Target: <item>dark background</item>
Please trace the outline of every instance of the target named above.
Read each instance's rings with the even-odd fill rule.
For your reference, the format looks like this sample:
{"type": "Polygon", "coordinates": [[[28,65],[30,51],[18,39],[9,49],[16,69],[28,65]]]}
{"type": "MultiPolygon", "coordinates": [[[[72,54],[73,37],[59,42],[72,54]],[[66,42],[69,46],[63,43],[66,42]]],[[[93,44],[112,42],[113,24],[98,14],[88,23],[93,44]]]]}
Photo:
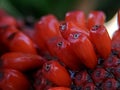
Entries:
{"type": "Polygon", "coordinates": [[[37,19],[44,15],[51,13],[58,17],[58,19],[63,20],[64,18],[65,13],[69,11],[76,10],[83,10],[86,14],[86,15],[92,10],[101,10],[105,12],[103,13],[105,13],[107,17],[106,19],[107,21],[112,18],[112,17],[117,11],[120,7],[120,0],[0,0],[0,8],[3,8],[4,9],[12,15],[19,18],[26,18],[28,16],[34,16],[36,20],[37,19]]]}

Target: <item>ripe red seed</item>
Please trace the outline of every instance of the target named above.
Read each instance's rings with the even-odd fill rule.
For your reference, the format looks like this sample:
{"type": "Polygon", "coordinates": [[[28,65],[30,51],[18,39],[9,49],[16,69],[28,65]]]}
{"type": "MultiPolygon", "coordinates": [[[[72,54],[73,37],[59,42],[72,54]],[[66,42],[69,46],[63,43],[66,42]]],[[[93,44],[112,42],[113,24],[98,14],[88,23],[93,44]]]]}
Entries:
{"type": "Polygon", "coordinates": [[[120,9],[118,12],[118,17],[117,15],[118,19],[117,18],[118,22],[118,30],[115,31],[112,37],[112,48],[114,52],[117,52],[117,54],[120,58],[120,52],[119,54],[120,50],[120,42],[119,44],[120,40],[120,37],[119,39],[120,35],[120,9]]]}
{"type": "Polygon", "coordinates": [[[43,63],[44,64],[46,60],[40,56],[39,55],[29,54],[17,52],[10,52],[8,53],[7,53],[1,56],[3,57],[0,58],[1,66],[0,67],[3,68],[10,68],[15,69],[21,71],[27,71],[33,69],[42,67],[43,63]]]}
{"type": "Polygon", "coordinates": [[[86,29],[82,27],[78,27],[74,22],[67,21],[65,22],[61,22],[59,28],[60,31],[64,39],[68,40],[68,38],[70,34],[70,33],[77,32],[79,33],[80,32],[84,34],[89,37],[89,33],[88,33],[87,29],[86,29]]]}
{"type": "Polygon", "coordinates": [[[119,84],[120,80],[120,49],[120,10],[118,12],[118,29],[113,36],[112,41],[112,45],[111,44],[111,40],[106,29],[103,25],[105,21],[105,16],[103,12],[99,11],[95,11],[91,12],[88,16],[88,21],[86,21],[85,15],[83,11],[73,11],[66,13],[65,20],[60,23],[55,16],[50,14],[42,17],[39,21],[35,23],[34,29],[31,27],[33,23],[29,22],[24,23],[24,20],[16,21],[14,17],[10,16],[5,12],[0,10],[0,55],[2,55],[0,59],[0,90],[29,90],[33,89],[38,90],[119,90],[120,86],[119,84]],[[48,61],[47,61],[40,56],[36,55],[37,54],[42,55],[46,58],[50,57],[48,61]],[[39,49],[38,53],[36,50],[39,49]],[[111,46],[113,47],[111,51],[111,46]],[[27,76],[29,79],[28,81],[27,76]],[[98,61],[98,66],[97,64],[98,61]]]}
{"type": "Polygon", "coordinates": [[[41,90],[46,89],[47,90],[49,88],[53,86],[53,84],[44,77],[42,73],[41,69],[39,70],[35,73],[34,77],[35,81],[34,79],[34,84],[35,90],[41,90]]]}
{"type": "Polygon", "coordinates": [[[87,26],[89,30],[95,25],[103,25],[105,22],[105,16],[104,12],[100,11],[93,11],[89,13],[87,22],[87,26]]]}
{"type": "Polygon", "coordinates": [[[56,61],[52,61],[54,60],[50,61],[49,61],[45,63],[43,67],[42,72],[45,77],[46,78],[53,83],[59,86],[61,86],[70,87],[71,83],[71,79],[69,74],[65,68],[56,61]]]}
{"type": "Polygon", "coordinates": [[[70,21],[77,24],[77,26],[81,27],[86,28],[86,19],[85,15],[83,11],[78,11],[80,10],[76,11],[67,12],[65,16],[65,21],[70,21]]]}
{"type": "Polygon", "coordinates": [[[28,80],[25,76],[25,75],[22,74],[22,73],[12,69],[0,69],[0,89],[3,90],[30,90],[30,84],[28,80]]]}
{"type": "Polygon", "coordinates": [[[97,63],[97,57],[94,50],[93,46],[91,42],[88,38],[88,37],[81,33],[71,33],[69,37],[69,41],[71,44],[72,49],[75,53],[80,59],[83,64],[87,67],[91,69],[94,69],[96,67],[97,63]]]}
{"type": "Polygon", "coordinates": [[[13,26],[8,27],[10,26],[3,28],[0,32],[1,37],[2,41],[9,49],[11,51],[19,52],[28,53],[36,54],[37,53],[35,48],[34,45],[33,41],[26,35],[20,31],[15,27],[13,26]]]}
{"type": "Polygon", "coordinates": [[[43,48],[43,52],[45,50],[47,50],[46,47],[46,41],[50,39],[51,38],[55,37],[56,36],[61,36],[59,29],[58,31],[59,27],[59,22],[55,16],[50,14],[50,15],[43,16],[35,25],[35,32],[34,37],[35,35],[35,40],[34,40],[37,45],[41,48],[41,51],[43,48]]]}
{"type": "Polygon", "coordinates": [[[109,35],[106,29],[103,25],[95,25],[95,27],[94,25],[90,31],[90,39],[93,44],[94,45],[97,52],[103,59],[107,59],[111,52],[111,40],[109,35]]]}
{"type": "Polygon", "coordinates": [[[75,71],[77,71],[81,69],[83,65],[82,65],[80,60],[79,59],[75,54],[72,49],[70,43],[64,39],[60,37],[54,37],[56,38],[52,38],[48,43],[48,47],[51,54],[58,57],[59,60],[65,64],[65,66],[66,66],[71,69],[75,71]]]}

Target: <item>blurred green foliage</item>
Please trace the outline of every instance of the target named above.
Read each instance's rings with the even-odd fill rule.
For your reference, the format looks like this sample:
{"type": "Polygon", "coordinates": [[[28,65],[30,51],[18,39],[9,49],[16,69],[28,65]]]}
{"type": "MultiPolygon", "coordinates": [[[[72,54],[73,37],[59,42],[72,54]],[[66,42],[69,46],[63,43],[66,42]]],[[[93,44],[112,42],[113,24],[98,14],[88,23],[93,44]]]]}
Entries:
{"type": "MultiPolygon", "coordinates": [[[[59,19],[63,19],[66,12],[77,9],[80,9],[81,11],[81,7],[79,5],[85,1],[90,2],[96,2],[96,4],[94,8],[91,9],[96,10],[100,10],[104,11],[107,16],[107,20],[108,20],[115,14],[118,9],[119,7],[120,9],[120,0],[103,0],[105,1],[101,0],[0,0],[0,8],[2,8],[9,12],[11,14],[16,17],[22,17],[33,16],[37,19],[44,15],[52,13],[50,14],[52,14],[56,15],[59,19]]],[[[86,8],[90,8],[86,5],[85,6],[86,8]]],[[[89,3],[92,5],[95,5],[93,4],[89,3]]]]}

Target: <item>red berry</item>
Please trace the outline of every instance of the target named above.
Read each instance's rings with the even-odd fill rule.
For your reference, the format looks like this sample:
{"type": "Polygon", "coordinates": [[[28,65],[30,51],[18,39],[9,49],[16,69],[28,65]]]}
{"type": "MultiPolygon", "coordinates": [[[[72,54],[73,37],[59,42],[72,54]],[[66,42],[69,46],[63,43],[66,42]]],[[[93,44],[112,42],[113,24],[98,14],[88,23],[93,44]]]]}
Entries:
{"type": "Polygon", "coordinates": [[[86,36],[82,33],[71,33],[69,37],[69,40],[71,44],[72,49],[79,58],[83,64],[87,67],[91,69],[94,69],[96,67],[97,63],[97,57],[94,50],[93,46],[90,40],[89,40],[87,36],[86,36]]]}
{"type": "Polygon", "coordinates": [[[75,23],[80,27],[86,28],[86,19],[85,15],[83,11],[78,11],[80,10],[76,11],[67,12],[65,17],[65,21],[70,21],[74,23],[75,23]]]}
{"type": "Polygon", "coordinates": [[[61,22],[59,28],[60,31],[63,37],[67,40],[68,40],[69,34],[75,32],[80,32],[86,35],[87,36],[89,36],[89,34],[87,30],[87,29],[80,27],[79,27],[73,22],[67,21],[65,22],[61,22]]]}
{"type": "Polygon", "coordinates": [[[90,39],[94,46],[97,52],[102,58],[107,59],[111,52],[111,40],[109,35],[106,29],[103,25],[95,25],[95,27],[94,25],[90,31],[90,39]]]}
{"type": "Polygon", "coordinates": [[[120,58],[120,52],[119,54],[120,50],[120,42],[119,44],[120,40],[120,9],[118,12],[118,20],[117,18],[118,22],[118,26],[119,24],[118,28],[119,26],[118,30],[115,31],[112,37],[112,48],[114,52],[117,52],[117,54],[120,58]]]}
{"type": "Polygon", "coordinates": [[[0,89],[3,90],[30,90],[30,84],[26,77],[20,72],[17,71],[12,69],[0,69],[0,89]]]}
{"type": "Polygon", "coordinates": [[[60,37],[54,37],[56,38],[52,38],[48,43],[48,47],[51,54],[58,57],[58,59],[62,62],[68,67],[71,69],[77,71],[75,70],[80,70],[83,65],[81,63],[79,59],[75,54],[72,49],[70,43],[64,39],[60,37]]]}
{"type": "Polygon", "coordinates": [[[61,35],[58,29],[59,29],[59,23],[55,16],[53,15],[47,15],[43,17],[35,24],[35,32],[34,37],[35,35],[35,41],[38,46],[43,50],[46,50],[46,41],[53,37],[57,36],[61,36],[61,35]]]}
{"type": "Polygon", "coordinates": [[[45,63],[42,70],[43,74],[45,77],[46,78],[53,83],[59,86],[63,86],[68,87],[71,85],[71,79],[69,74],[65,68],[56,61],[49,61],[45,63]]]}
{"type": "Polygon", "coordinates": [[[17,52],[11,52],[7,53],[3,55],[2,56],[0,60],[1,64],[2,63],[0,67],[6,68],[10,68],[15,69],[21,71],[27,71],[33,69],[42,67],[42,66],[45,62],[46,60],[40,56],[32,54],[29,54],[17,52]]]}
{"type": "Polygon", "coordinates": [[[106,19],[104,12],[100,11],[93,11],[91,12],[90,12],[88,16],[88,20],[87,25],[89,30],[95,25],[103,25],[105,22],[105,17],[106,19]]]}
{"type": "Polygon", "coordinates": [[[46,90],[54,85],[44,77],[42,73],[41,69],[39,70],[35,73],[34,80],[34,84],[35,90],[42,90],[46,89],[46,90]]]}
{"type": "Polygon", "coordinates": [[[8,45],[8,47],[10,50],[11,51],[19,52],[28,53],[36,54],[37,53],[35,48],[34,45],[33,41],[27,36],[16,28],[17,27],[11,26],[12,27],[7,26],[9,27],[4,28],[0,31],[1,39],[2,37],[2,41],[7,47],[8,45]]]}

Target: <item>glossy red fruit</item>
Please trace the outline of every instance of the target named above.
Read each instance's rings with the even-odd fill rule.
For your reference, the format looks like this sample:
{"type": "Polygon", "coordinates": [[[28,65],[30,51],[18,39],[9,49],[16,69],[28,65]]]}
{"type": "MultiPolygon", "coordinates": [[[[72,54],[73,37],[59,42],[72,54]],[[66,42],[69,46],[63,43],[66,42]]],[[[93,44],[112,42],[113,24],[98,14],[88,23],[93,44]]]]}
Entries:
{"type": "Polygon", "coordinates": [[[90,82],[92,83],[87,83],[83,88],[82,90],[96,90],[96,85],[95,87],[94,83],[90,82]]]}
{"type": "Polygon", "coordinates": [[[79,59],[75,54],[73,51],[69,42],[61,37],[56,37],[52,38],[50,41],[49,39],[48,45],[49,51],[52,55],[56,56],[59,60],[65,64],[65,66],[66,66],[71,69],[75,71],[77,71],[81,69],[83,65],[81,63],[79,59]]]}
{"type": "Polygon", "coordinates": [[[34,37],[35,35],[35,41],[41,49],[46,50],[46,41],[50,38],[57,36],[61,36],[61,35],[58,29],[59,27],[59,22],[54,15],[50,14],[50,15],[43,16],[35,25],[35,32],[34,37]]]}
{"type": "Polygon", "coordinates": [[[45,77],[46,78],[53,83],[59,86],[61,86],[70,87],[71,83],[71,79],[69,74],[65,68],[56,61],[52,61],[54,60],[50,61],[49,61],[45,63],[42,70],[43,74],[45,77]]]}
{"type": "Polygon", "coordinates": [[[31,87],[29,82],[25,76],[21,73],[15,70],[11,69],[0,69],[0,90],[30,90],[30,86],[31,87]]]}
{"type": "Polygon", "coordinates": [[[40,56],[38,55],[24,53],[14,52],[10,52],[8,53],[7,53],[3,55],[2,56],[0,59],[1,65],[0,63],[1,66],[0,67],[6,68],[10,68],[15,69],[21,71],[25,71],[33,69],[42,67],[42,66],[45,62],[46,60],[40,56]]]}
{"type": "Polygon", "coordinates": [[[105,60],[104,65],[105,68],[112,68],[118,66],[120,63],[120,59],[116,56],[110,55],[112,56],[107,57],[109,58],[105,60]]]}
{"type": "Polygon", "coordinates": [[[87,30],[88,29],[86,29],[82,27],[78,27],[75,23],[70,21],[65,21],[67,22],[61,22],[59,28],[60,31],[64,39],[65,38],[67,40],[68,40],[69,34],[75,32],[80,32],[86,35],[87,36],[89,36],[89,34],[87,30]]]}
{"type": "Polygon", "coordinates": [[[37,53],[35,48],[34,45],[33,41],[27,36],[16,28],[17,27],[11,26],[12,27],[7,26],[9,27],[3,28],[3,30],[1,30],[0,34],[2,37],[2,41],[7,47],[8,45],[8,47],[10,50],[11,51],[19,52],[28,53],[36,54],[37,53]]]}
{"type": "Polygon", "coordinates": [[[43,89],[47,90],[49,90],[47,89],[53,86],[53,84],[45,78],[42,74],[42,73],[41,69],[36,72],[38,73],[35,73],[34,80],[34,85],[33,85],[35,89],[36,90],[45,90],[43,89]]]}
{"type": "Polygon", "coordinates": [[[87,25],[89,30],[95,25],[103,25],[105,22],[105,17],[106,19],[104,12],[100,11],[94,11],[90,12],[88,16],[87,25]]]}
{"type": "Polygon", "coordinates": [[[86,17],[83,11],[77,10],[79,11],[75,11],[67,12],[65,16],[65,21],[70,21],[77,24],[77,26],[81,27],[86,28],[86,17]]]}
{"type": "Polygon", "coordinates": [[[119,44],[120,40],[120,9],[118,12],[118,17],[117,15],[118,19],[116,20],[118,20],[117,24],[118,22],[118,30],[115,31],[112,37],[112,48],[114,52],[117,52],[117,54],[120,58],[120,42],[119,44]]]}
{"type": "Polygon", "coordinates": [[[75,53],[80,59],[83,64],[87,67],[91,69],[94,69],[96,67],[97,63],[97,57],[94,50],[93,46],[91,42],[86,35],[85,35],[81,33],[71,33],[69,37],[69,41],[71,44],[72,49],[75,53]]]}
{"type": "Polygon", "coordinates": [[[5,15],[3,16],[1,16],[0,19],[0,26],[17,26],[17,23],[15,18],[11,16],[5,15]]]}
{"type": "Polygon", "coordinates": [[[114,78],[110,78],[110,79],[109,78],[105,80],[104,83],[102,84],[102,88],[103,90],[119,90],[118,86],[119,87],[119,85],[118,82],[114,78]],[[118,89],[117,88],[118,88],[118,89]]]}
{"type": "Polygon", "coordinates": [[[70,88],[64,87],[52,87],[47,90],[72,90],[70,88]]]}
{"type": "Polygon", "coordinates": [[[100,56],[101,57],[105,59],[107,59],[111,52],[111,40],[109,35],[106,29],[103,25],[95,25],[95,27],[94,25],[90,31],[90,39],[94,46],[97,52],[100,56]]]}
{"type": "Polygon", "coordinates": [[[74,82],[76,86],[80,86],[81,87],[88,83],[89,82],[91,82],[91,79],[87,72],[88,71],[82,71],[80,72],[75,75],[75,77],[74,82]]]}
{"type": "Polygon", "coordinates": [[[118,30],[114,32],[112,39],[112,50],[117,53],[117,54],[120,58],[120,29],[118,29],[118,30]]]}
{"type": "Polygon", "coordinates": [[[99,68],[95,69],[95,70],[92,74],[92,78],[96,85],[98,85],[104,82],[104,81],[109,75],[109,74],[105,69],[101,68],[99,68]]]}

